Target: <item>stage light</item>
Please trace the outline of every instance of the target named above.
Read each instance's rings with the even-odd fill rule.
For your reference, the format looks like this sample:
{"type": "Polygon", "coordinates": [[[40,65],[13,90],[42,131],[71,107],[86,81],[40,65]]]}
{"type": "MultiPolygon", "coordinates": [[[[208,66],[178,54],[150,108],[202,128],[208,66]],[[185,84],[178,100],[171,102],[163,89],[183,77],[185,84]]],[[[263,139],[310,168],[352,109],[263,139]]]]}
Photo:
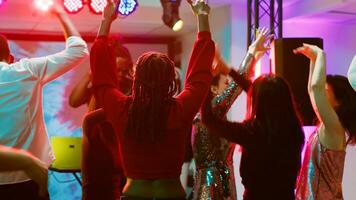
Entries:
{"type": "Polygon", "coordinates": [[[84,1],[82,0],[63,0],[63,5],[66,11],[71,14],[79,12],[82,8],[83,10],[84,5],[84,1]]]}
{"type": "Polygon", "coordinates": [[[102,13],[104,9],[107,4],[107,0],[90,0],[89,3],[90,10],[95,14],[100,14],[102,13]]]}
{"type": "Polygon", "coordinates": [[[0,0],[0,7],[4,4],[6,0],[0,0]]]}
{"type": "Polygon", "coordinates": [[[52,7],[54,3],[53,0],[35,0],[34,2],[36,7],[40,10],[43,11],[47,11],[52,7]]]}
{"type": "Polygon", "coordinates": [[[134,12],[136,8],[138,5],[137,1],[135,0],[121,0],[120,4],[118,8],[118,12],[122,15],[128,16],[129,15],[134,12]]]}
{"type": "Polygon", "coordinates": [[[181,30],[183,26],[183,22],[179,16],[179,8],[181,1],[182,0],[160,0],[163,8],[163,14],[162,19],[165,25],[166,25],[172,29],[173,31],[177,31],[181,30]]]}
{"type": "Polygon", "coordinates": [[[182,29],[184,24],[182,20],[177,16],[173,16],[172,24],[173,24],[172,30],[176,32],[182,29]]]}

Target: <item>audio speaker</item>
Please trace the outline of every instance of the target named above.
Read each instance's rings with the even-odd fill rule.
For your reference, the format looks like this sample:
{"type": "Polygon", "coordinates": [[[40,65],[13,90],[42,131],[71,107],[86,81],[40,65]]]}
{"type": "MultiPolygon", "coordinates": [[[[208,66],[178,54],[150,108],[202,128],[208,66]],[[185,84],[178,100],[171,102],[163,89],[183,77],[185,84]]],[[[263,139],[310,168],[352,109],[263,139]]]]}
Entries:
{"type": "Polygon", "coordinates": [[[323,48],[323,40],[320,38],[281,38],[274,41],[272,45],[271,56],[271,62],[272,72],[279,76],[283,77],[288,83],[293,93],[297,108],[301,117],[303,125],[314,125],[315,120],[316,116],[313,110],[307,89],[309,70],[309,59],[303,55],[295,55],[292,50],[301,46],[305,43],[316,45],[321,48],[323,48]]]}

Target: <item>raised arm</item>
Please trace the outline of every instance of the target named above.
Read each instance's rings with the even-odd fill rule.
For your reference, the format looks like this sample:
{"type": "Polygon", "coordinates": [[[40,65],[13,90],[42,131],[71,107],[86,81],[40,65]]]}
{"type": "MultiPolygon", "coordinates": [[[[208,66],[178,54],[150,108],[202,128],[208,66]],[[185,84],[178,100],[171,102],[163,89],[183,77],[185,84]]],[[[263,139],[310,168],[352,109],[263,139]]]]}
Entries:
{"type": "Polygon", "coordinates": [[[75,36],[80,37],[80,34],[74,25],[71,21],[67,14],[58,6],[53,10],[53,13],[57,18],[58,19],[60,24],[62,28],[62,29],[65,39],[67,39],[72,36],[75,36]]]}
{"type": "Polygon", "coordinates": [[[220,73],[227,74],[234,80],[224,92],[220,95],[216,96],[213,100],[213,104],[214,112],[219,116],[225,115],[228,110],[241,92],[244,90],[247,92],[251,85],[254,72],[254,68],[259,59],[264,55],[269,48],[268,46],[265,46],[266,41],[272,37],[265,28],[257,30],[257,36],[255,40],[249,47],[248,51],[240,65],[237,71],[228,66],[222,58],[216,49],[215,58],[217,65],[216,67],[220,73]]]}
{"type": "Polygon", "coordinates": [[[239,68],[238,72],[241,76],[242,75],[252,82],[252,81],[254,74],[254,68],[256,64],[266,53],[270,48],[269,44],[265,44],[269,41],[275,37],[271,34],[270,34],[267,28],[263,27],[264,28],[260,28],[257,30],[255,39],[250,46],[249,45],[248,51],[239,68]]]}
{"type": "Polygon", "coordinates": [[[79,82],[73,89],[70,94],[69,99],[69,105],[72,107],[76,108],[88,102],[90,99],[92,95],[91,89],[89,87],[91,81],[90,74],[85,74],[84,76],[79,82]]]}
{"type": "Polygon", "coordinates": [[[19,150],[2,146],[0,146],[0,172],[7,171],[23,170],[31,179],[39,185],[40,191],[40,195],[43,196],[47,195],[47,191],[48,171],[46,165],[36,158],[30,154],[23,150],[19,150]]]}
{"type": "Polygon", "coordinates": [[[348,78],[351,85],[354,89],[355,91],[356,89],[356,55],[355,55],[350,65],[348,72],[348,78]]]}
{"type": "Polygon", "coordinates": [[[201,112],[202,114],[202,122],[207,126],[211,133],[215,134],[221,137],[225,138],[230,141],[239,144],[244,145],[248,144],[249,141],[252,135],[251,131],[244,123],[230,122],[220,118],[220,117],[213,113],[212,106],[211,104],[213,96],[209,93],[203,104],[201,112]]]}
{"type": "Polygon", "coordinates": [[[328,99],[326,89],[326,57],[324,51],[318,47],[314,45],[304,44],[303,46],[298,48],[293,52],[303,54],[309,58],[311,63],[310,66],[309,83],[308,88],[311,101],[318,118],[322,122],[321,131],[319,137],[323,145],[331,149],[343,149],[344,142],[345,138],[345,132],[337,115],[335,111],[331,105],[328,99]]]}
{"type": "Polygon", "coordinates": [[[90,59],[90,65],[92,73],[92,81],[95,98],[98,103],[102,106],[109,120],[113,120],[114,114],[112,111],[112,106],[127,99],[127,96],[120,92],[118,88],[118,79],[116,75],[116,58],[114,50],[110,44],[107,36],[108,36],[110,30],[111,24],[117,17],[116,7],[120,2],[115,3],[111,0],[106,7],[103,13],[103,18],[99,29],[97,38],[94,43],[91,50],[90,59]]]}
{"type": "Polygon", "coordinates": [[[82,62],[86,58],[88,57],[88,51],[86,43],[80,37],[79,33],[67,15],[60,9],[58,8],[53,11],[55,16],[57,17],[63,29],[63,31],[66,41],[66,46],[65,50],[55,54],[39,58],[29,59],[30,64],[30,69],[34,75],[36,77],[40,79],[42,84],[45,84],[50,81],[62,75],[82,62]]]}
{"type": "Polygon", "coordinates": [[[212,77],[211,72],[211,68],[214,55],[215,47],[214,43],[211,39],[211,35],[209,29],[209,21],[208,16],[210,9],[208,5],[202,1],[198,1],[194,6],[190,0],[193,12],[197,15],[199,32],[196,42],[195,42],[187,70],[185,82],[183,90],[176,98],[181,102],[183,107],[182,109],[184,118],[187,122],[192,121],[209,89],[212,77]]]}
{"type": "MultiPolygon", "coordinates": [[[[221,59],[220,60],[215,68],[226,69],[221,71],[223,71],[228,72],[229,76],[233,78],[233,80],[229,85],[223,92],[222,94],[218,95],[214,98],[213,99],[212,103],[213,109],[215,114],[221,117],[225,115],[227,113],[231,106],[243,90],[247,91],[251,84],[251,82],[248,78],[244,76],[246,74],[244,73],[240,73],[231,68],[221,59]]],[[[250,65],[245,68],[248,72],[248,70],[252,70],[253,66],[252,62],[246,62],[245,63],[246,58],[252,61],[250,53],[249,55],[248,53],[243,63],[242,61],[242,65],[245,64],[250,65]]]]}

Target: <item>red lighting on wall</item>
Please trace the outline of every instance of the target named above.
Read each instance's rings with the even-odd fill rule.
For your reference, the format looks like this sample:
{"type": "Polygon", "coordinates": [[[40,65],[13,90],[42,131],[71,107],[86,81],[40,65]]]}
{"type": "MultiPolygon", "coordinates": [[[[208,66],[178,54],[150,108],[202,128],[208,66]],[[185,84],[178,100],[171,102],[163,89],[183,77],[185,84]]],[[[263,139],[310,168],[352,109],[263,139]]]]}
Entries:
{"type": "Polygon", "coordinates": [[[84,5],[84,1],[82,0],[63,0],[63,5],[65,9],[67,12],[72,14],[75,13],[79,12],[82,8],[83,10],[84,5]]]}

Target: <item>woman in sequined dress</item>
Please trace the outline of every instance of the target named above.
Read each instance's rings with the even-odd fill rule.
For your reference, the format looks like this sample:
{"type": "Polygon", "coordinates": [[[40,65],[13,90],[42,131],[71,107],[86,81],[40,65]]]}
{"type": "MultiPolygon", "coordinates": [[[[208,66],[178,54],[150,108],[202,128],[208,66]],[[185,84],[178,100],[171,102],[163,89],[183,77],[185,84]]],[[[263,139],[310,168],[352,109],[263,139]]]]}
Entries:
{"type": "MultiPolygon", "coordinates": [[[[215,200],[233,200],[237,199],[235,181],[233,169],[233,156],[235,144],[229,142],[225,139],[209,133],[207,129],[200,119],[200,114],[198,114],[193,121],[192,136],[192,145],[196,168],[194,190],[194,199],[199,199],[204,200],[208,199],[215,200]]],[[[217,114],[221,118],[226,118],[226,114],[237,97],[247,86],[253,71],[254,66],[257,60],[263,56],[267,49],[263,48],[263,44],[268,38],[266,28],[260,31],[256,41],[251,45],[248,52],[239,68],[238,72],[229,68],[220,57],[219,53],[216,54],[215,59],[218,68],[220,72],[214,76],[211,85],[211,92],[215,97],[212,101],[213,112],[217,114]],[[244,84],[240,85],[234,81],[229,82],[228,75],[237,80],[244,84]]]]}
{"type": "Polygon", "coordinates": [[[310,72],[309,77],[308,90],[313,107],[320,122],[318,129],[311,135],[307,144],[306,150],[302,167],[298,180],[296,194],[296,199],[301,200],[343,200],[342,187],[342,178],[346,152],[345,150],[348,143],[356,144],[356,93],[351,86],[346,77],[335,75],[326,75],[326,70],[325,53],[319,47],[312,45],[305,44],[293,52],[302,54],[306,56],[310,59],[310,72]]]}
{"type": "Polygon", "coordinates": [[[240,166],[240,173],[245,190],[243,196],[243,200],[294,200],[295,196],[294,189],[301,162],[301,153],[304,142],[304,134],[293,105],[293,100],[291,92],[285,80],[272,74],[261,76],[254,81],[248,93],[248,115],[246,120],[242,122],[230,122],[220,117],[215,113],[211,105],[213,95],[209,94],[202,106],[202,121],[211,133],[225,138],[229,141],[239,144],[242,148],[242,154],[240,166]]]}

